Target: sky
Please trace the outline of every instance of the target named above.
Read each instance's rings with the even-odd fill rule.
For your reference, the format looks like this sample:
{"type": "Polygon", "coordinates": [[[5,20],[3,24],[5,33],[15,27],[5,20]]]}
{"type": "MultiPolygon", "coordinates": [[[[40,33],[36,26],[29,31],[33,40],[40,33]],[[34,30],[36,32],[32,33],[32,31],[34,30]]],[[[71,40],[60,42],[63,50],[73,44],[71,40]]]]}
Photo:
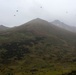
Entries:
{"type": "Polygon", "coordinates": [[[0,0],[0,25],[4,25],[9,27],[18,26],[27,22],[31,20],[36,18],[40,18],[46,20],[50,22],[54,20],[59,20],[67,24],[72,26],[76,26],[76,0],[0,0]]]}

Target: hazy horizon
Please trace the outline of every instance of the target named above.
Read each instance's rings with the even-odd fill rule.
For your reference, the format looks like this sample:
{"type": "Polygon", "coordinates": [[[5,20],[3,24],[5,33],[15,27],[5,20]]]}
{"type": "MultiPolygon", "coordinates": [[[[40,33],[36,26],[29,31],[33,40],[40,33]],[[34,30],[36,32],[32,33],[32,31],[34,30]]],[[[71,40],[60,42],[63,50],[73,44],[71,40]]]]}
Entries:
{"type": "Polygon", "coordinates": [[[54,20],[59,20],[67,24],[72,26],[76,26],[76,20],[75,22],[76,16],[76,7],[75,3],[76,5],[76,0],[9,0],[11,1],[7,0],[6,1],[4,0],[0,0],[0,25],[2,25],[10,27],[17,26],[25,23],[31,20],[36,18],[40,18],[46,20],[50,22],[54,20]]]}

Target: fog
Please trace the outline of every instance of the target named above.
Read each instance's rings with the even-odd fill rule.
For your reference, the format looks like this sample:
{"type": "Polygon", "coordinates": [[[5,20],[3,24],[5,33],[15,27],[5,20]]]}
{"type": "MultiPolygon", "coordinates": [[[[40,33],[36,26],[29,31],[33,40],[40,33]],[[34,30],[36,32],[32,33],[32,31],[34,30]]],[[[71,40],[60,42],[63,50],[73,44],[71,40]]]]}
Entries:
{"type": "Polygon", "coordinates": [[[3,25],[11,27],[20,25],[29,21],[36,18],[41,18],[50,22],[57,19],[69,25],[76,26],[76,0],[0,0],[0,25],[3,25]]]}

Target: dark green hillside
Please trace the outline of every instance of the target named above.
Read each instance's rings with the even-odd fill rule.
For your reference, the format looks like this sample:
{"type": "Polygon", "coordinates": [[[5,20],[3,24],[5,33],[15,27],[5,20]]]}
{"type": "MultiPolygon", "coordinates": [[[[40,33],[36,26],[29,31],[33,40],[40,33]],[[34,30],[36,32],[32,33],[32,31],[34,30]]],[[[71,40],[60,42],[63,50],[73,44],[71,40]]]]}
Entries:
{"type": "Polygon", "coordinates": [[[0,32],[0,75],[64,75],[76,70],[76,38],[76,34],[60,28],[54,25],[49,23],[49,22],[39,19],[35,19],[27,23],[17,27],[12,28],[2,32],[0,32]]]}

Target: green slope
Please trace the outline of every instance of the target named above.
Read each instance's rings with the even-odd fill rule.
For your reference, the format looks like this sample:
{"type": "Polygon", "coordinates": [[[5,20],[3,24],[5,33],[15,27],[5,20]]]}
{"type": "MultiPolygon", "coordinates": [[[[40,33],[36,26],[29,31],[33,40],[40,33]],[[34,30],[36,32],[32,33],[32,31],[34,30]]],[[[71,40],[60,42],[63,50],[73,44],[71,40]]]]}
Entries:
{"type": "Polygon", "coordinates": [[[27,23],[17,27],[9,29],[9,30],[2,32],[0,32],[0,75],[60,75],[65,74],[72,71],[72,70],[76,70],[76,46],[75,48],[76,40],[76,33],[70,32],[66,30],[60,28],[54,25],[49,23],[49,22],[39,19],[35,19],[27,23]]]}

